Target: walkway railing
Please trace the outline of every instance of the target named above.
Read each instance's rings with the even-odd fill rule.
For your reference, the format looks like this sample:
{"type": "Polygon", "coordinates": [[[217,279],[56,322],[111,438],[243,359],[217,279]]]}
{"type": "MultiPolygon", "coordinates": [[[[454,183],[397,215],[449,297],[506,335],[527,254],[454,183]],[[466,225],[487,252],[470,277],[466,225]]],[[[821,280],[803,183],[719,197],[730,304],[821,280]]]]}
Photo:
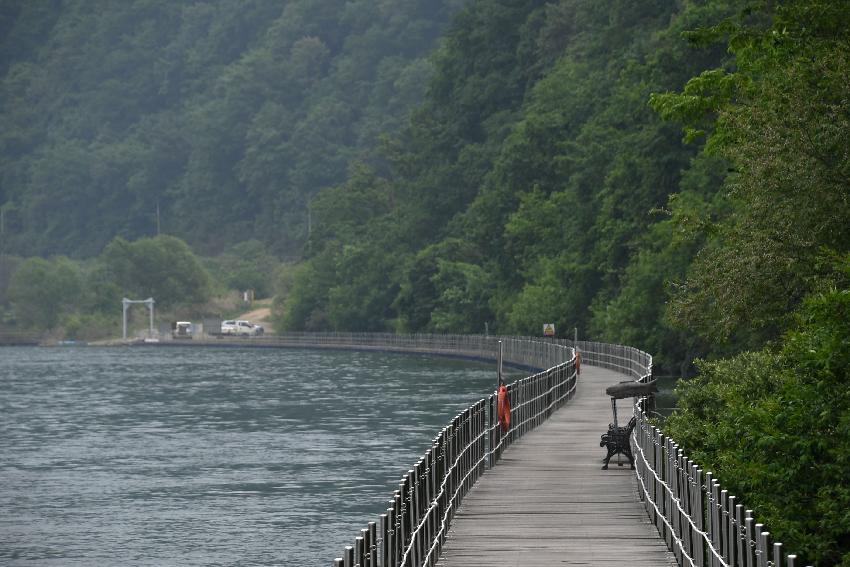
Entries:
{"type": "MultiPolygon", "coordinates": [[[[277,337],[268,346],[305,346],[325,348],[347,348],[418,352],[497,360],[501,339],[505,364],[545,370],[508,385],[512,404],[512,425],[503,436],[496,417],[496,398],[494,393],[463,410],[441,431],[423,457],[403,476],[385,514],[380,514],[380,522],[370,522],[351,546],[345,548],[344,557],[334,560],[334,567],[415,567],[435,565],[457,506],[486,468],[494,466],[507,446],[547,419],[552,412],[574,395],[577,381],[574,348],[580,352],[584,363],[607,368],[644,382],[652,379],[652,356],[632,347],[595,342],[455,335],[290,334],[277,337]]],[[[651,423],[648,397],[635,401],[634,411],[637,422],[633,436],[637,480],[647,513],[681,565],[696,567],[795,567],[796,556],[785,554],[781,543],[773,542],[763,524],[757,523],[751,511],[721,487],[715,476],[689,459],[678,445],[651,423]]]]}
{"type": "Polygon", "coordinates": [[[501,341],[503,362],[514,366],[547,369],[507,385],[511,406],[511,427],[504,435],[498,422],[495,393],[480,400],[459,413],[434,439],[430,448],[401,479],[385,513],[381,514],[378,522],[369,522],[351,546],[346,547],[342,558],[334,559],[334,567],[415,567],[435,565],[458,506],[483,472],[496,464],[505,448],[544,421],[574,394],[577,379],[573,349],[562,342],[525,338],[505,338],[480,336],[398,335],[285,335],[284,340],[304,340],[305,346],[312,338],[319,338],[322,347],[354,347],[358,344],[382,349],[457,355],[497,361],[501,341]]]}
{"type": "Polygon", "coordinates": [[[254,337],[212,338],[205,341],[198,340],[194,341],[219,345],[223,344],[280,347],[300,347],[340,349],[371,350],[446,355],[485,360],[498,360],[499,342],[502,341],[504,363],[522,368],[537,370],[548,369],[564,361],[565,353],[572,353],[565,341],[544,341],[538,338],[513,337],[507,338],[488,335],[459,335],[364,333],[286,333],[282,334],[254,337]]]}
{"type": "MultiPolygon", "coordinates": [[[[725,490],[711,472],[706,472],[687,457],[679,446],[650,422],[649,399],[643,398],[635,402],[636,425],[633,436],[637,478],[648,515],[680,565],[696,567],[795,567],[796,556],[784,554],[782,544],[772,541],[764,525],[756,522],[752,510],[747,509],[725,490]]],[[[588,363],[618,370],[641,382],[652,378],[652,356],[634,348],[600,343],[577,343],[584,360],[588,363]]]]}

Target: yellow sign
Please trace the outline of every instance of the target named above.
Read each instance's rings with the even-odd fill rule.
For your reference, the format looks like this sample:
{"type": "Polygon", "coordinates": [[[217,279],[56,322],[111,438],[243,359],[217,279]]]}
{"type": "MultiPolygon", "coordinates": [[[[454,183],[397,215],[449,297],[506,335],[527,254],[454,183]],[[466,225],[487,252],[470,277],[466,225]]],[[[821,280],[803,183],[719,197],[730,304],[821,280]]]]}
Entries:
{"type": "Polygon", "coordinates": [[[550,323],[548,323],[543,325],[543,335],[546,336],[550,336],[554,337],[555,335],[555,325],[550,323]]]}

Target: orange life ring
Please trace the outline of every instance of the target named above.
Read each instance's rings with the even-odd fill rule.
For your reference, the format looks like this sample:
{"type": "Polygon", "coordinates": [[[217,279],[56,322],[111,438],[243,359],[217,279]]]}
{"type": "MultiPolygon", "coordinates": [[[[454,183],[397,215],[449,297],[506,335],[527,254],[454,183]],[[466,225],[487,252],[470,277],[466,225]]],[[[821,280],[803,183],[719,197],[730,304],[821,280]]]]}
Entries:
{"type": "Polygon", "coordinates": [[[506,386],[503,384],[499,386],[497,397],[497,412],[499,423],[504,434],[510,427],[511,411],[509,395],[506,386]]]}

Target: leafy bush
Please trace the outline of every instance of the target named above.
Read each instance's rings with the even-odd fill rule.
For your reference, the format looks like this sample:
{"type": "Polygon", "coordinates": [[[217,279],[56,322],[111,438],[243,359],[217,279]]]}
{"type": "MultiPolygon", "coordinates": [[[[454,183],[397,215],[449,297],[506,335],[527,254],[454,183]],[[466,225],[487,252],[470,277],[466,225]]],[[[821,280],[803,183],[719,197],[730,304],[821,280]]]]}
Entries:
{"type": "Polygon", "coordinates": [[[678,389],[680,409],[670,417],[665,428],[704,469],[714,471],[726,488],[743,500],[786,548],[804,557],[807,564],[850,566],[850,487],[847,482],[850,461],[850,289],[846,286],[811,295],[798,315],[798,328],[787,334],[780,345],[755,352],[747,352],[730,359],[713,362],[699,361],[700,377],[681,382],[678,389]]]}

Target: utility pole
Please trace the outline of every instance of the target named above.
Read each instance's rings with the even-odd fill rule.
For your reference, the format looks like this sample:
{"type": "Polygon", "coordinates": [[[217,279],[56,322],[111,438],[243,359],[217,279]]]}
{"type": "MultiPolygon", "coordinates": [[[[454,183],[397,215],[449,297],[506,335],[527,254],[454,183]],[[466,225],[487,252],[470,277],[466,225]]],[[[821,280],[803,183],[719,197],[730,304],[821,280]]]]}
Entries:
{"type": "Polygon", "coordinates": [[[498,349],[497,372],[497,380],[498,378],[497,389],[503,382],[503,345],[501,339],[498,342],[498,349]]]}
{"type": "Polygon", "coordinates": [[[157,236],[159,236],[161,232],[160,231],[160,210],[159,199],[157,199],[156,202],[156,232],[157,236]]]}

